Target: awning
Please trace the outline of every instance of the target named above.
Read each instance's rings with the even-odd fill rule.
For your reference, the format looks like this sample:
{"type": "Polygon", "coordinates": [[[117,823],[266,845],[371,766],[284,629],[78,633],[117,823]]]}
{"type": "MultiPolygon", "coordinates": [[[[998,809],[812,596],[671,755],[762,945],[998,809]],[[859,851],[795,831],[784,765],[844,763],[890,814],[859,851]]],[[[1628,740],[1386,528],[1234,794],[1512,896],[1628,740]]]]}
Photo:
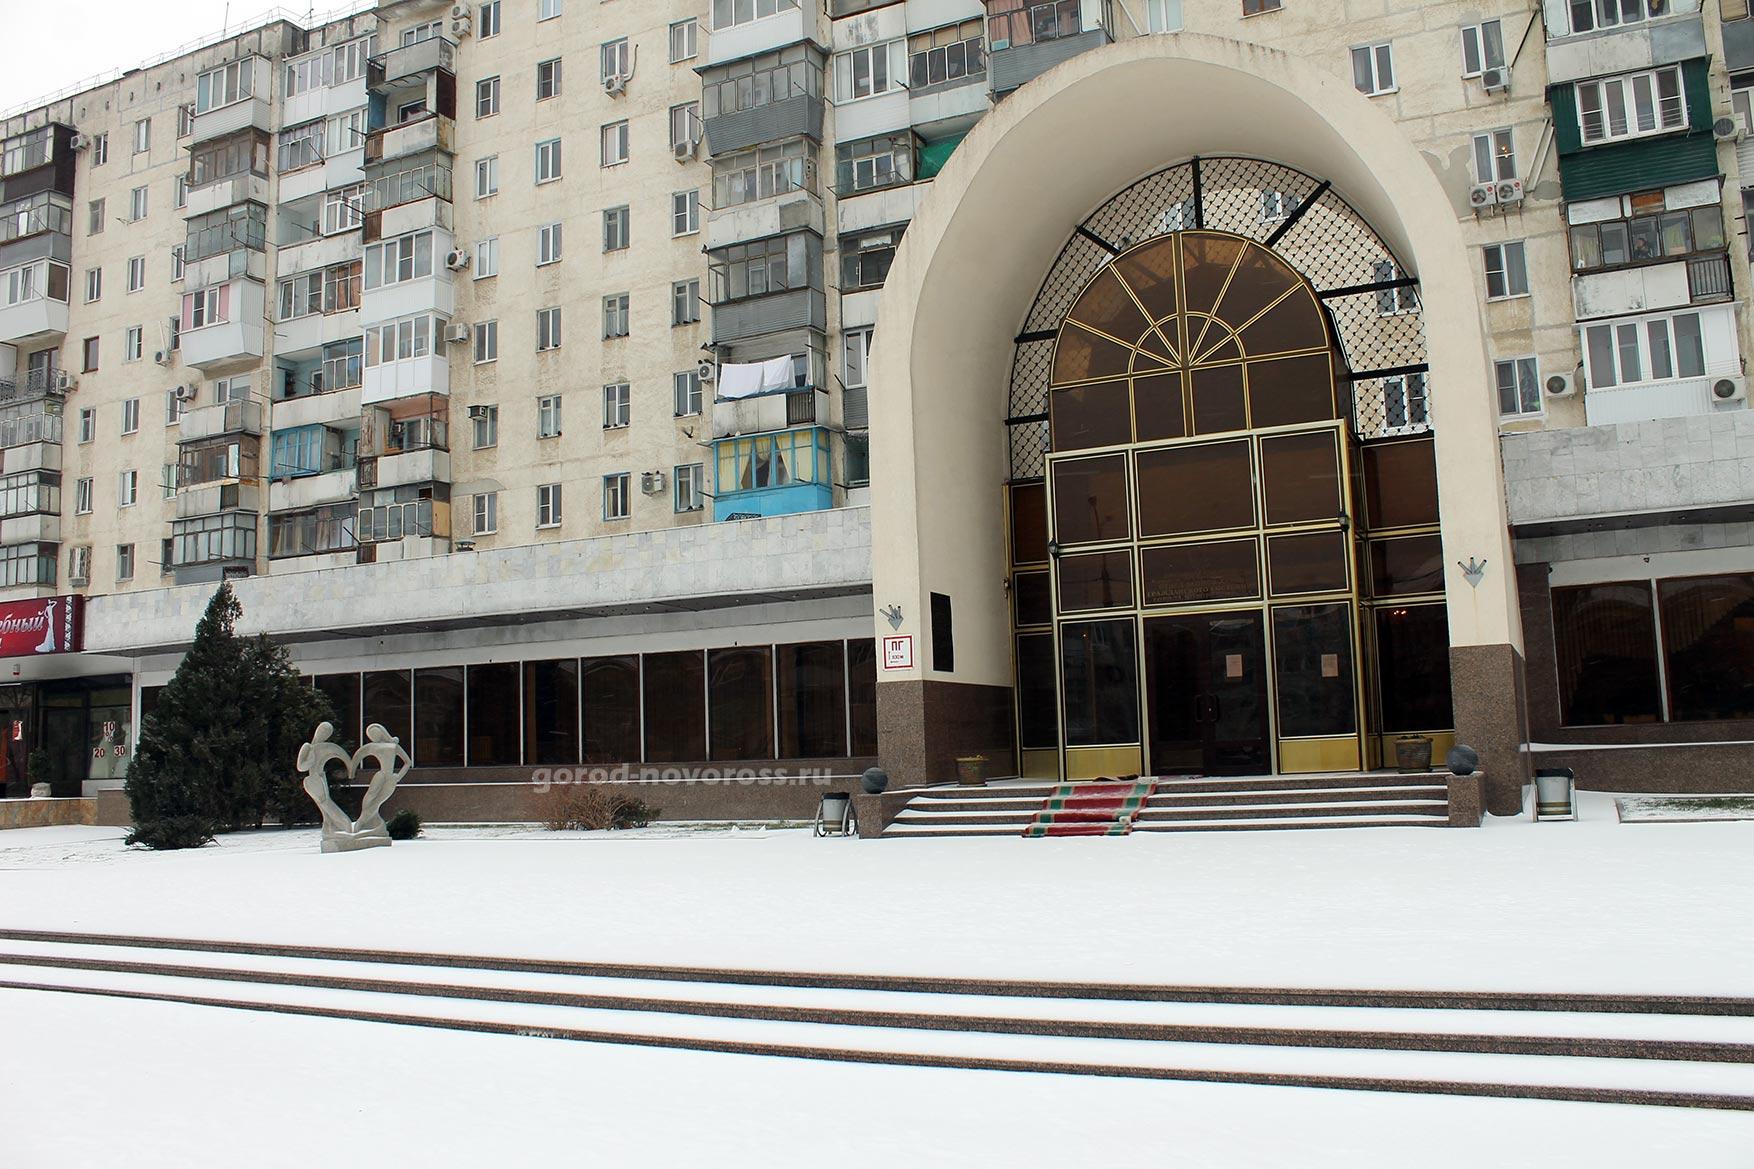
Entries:
{"type": "Polygon", "coordinates": [[[918,179],[928,179],[935,177],[942,169],[967,132],[923,144],[920,153],[918,179]]]}

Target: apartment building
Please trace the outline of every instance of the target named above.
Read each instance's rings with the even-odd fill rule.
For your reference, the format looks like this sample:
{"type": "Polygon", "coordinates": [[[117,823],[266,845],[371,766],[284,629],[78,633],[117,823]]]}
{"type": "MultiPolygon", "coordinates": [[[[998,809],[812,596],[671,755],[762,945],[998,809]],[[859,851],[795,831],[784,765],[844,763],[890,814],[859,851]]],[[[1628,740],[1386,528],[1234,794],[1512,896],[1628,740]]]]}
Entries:
{"type": "MultiPolygon", "coordinates": [[[[8,617],[39,640],[13,659],[11,783],[31,747],[49,747],[63,791],[118,781],[134,732],[217,579],[236,580],[250,626],[279,634],[342,715],[345,739],[377,720],[404,738],[438,814],[508,814],[532,765],[886,765],[920,779],[975,751],[999,774],[1372,768],[1404,733],[1486,744],[1506,776],[1543,760],[1620,780],[1652,766],[1679,785],[1751,737],[1738,621],[1753,619],[1742,299],[1750,276],[1741,196],[1754,77],[1754,21],[1718,0],[1394,0],[1343,14],[1312,0],[896,0],[443,4],[405,0],[312,28],[277,20],[9,117],[0,126],[0,369],[7,508],[0,529],[8,617]],[[1064,557],[1057,456],[1099,448],[1142,458],[1143,421],[1119,435],[1058,356],[1076,296],[1130,249],[1202,231],[1250,241],[1250,272],[1283,263],[1315,289],[1331,342],[1338,467],[1397,464],[1445,500],[1375,528],[1349,493],[1295,534],[1353,548],[1339,577],[1297,594],[1332,607],[1325,634],[1276,624],[1271,523],[1222,542],[1256,569],[1237,703],[1256,713],[1214,739],[1222,688],[1192,664],[1148,682],[1153,620],[1234,613],[1233,598],[1152,586],[1148,559],[1198,578],[1215,565],[1168,556],[1191,536],[1064,557]],[[1423,203],[1372,216],[1365,165],[1271,138],[1328,101],[1397,151],[1423,203]],[[985,158],[1075,110],[1031,168],[976,225],[979,259],[952,269],[943,226],[977,203],[969,144],[985,158]],[[954,314],[986,372],[929,400],[907,397],[959,360],[878,327],[923,310],[934,281],[966,282],[954,314]],[[1226,111],[1141,90],[1087,108],[1100,79],[1164,68],[1163,95],[1227,54],[1265,90],[1244,95],[1264,138],[1226,111]],[[1462,327],[1430,310],[1435,266],[1412,243],[1437,220],[1481,364],[1445,378],[1436,358],[1462,327]],[[1462,495],[1492,502],[1491,545],[1463,551],[1462,495]],[[1478,412],[1491,444],[1444,453],[1449,412],[1478,412]],[[1496,632],[1457,632],[1483,605],[1478,570],[1505,590],[1496,632]],[[1314,681],[1289,674],[1280,648],[1327,636],[1314,681]],[[1298,687],[1344,691],[1315,722],[1283,706],[1298,687]],[[923,535],[924,512],[974,526],[947,546],[923,535]],[[1174,736],[1150,729],[1187,697],[1198,717],[1174,736]],[[988,394],[971,449],[943,445],[988,394]],[[1502,644],[1512,664],[1480,673],[1467,652],[1502,644]],[[1014,305],[1002,337],[973,330],[1000,303],[1014,305]],[[1105,599],[1067,609],[1078,590],[1094,565],[1105,599]],[[979,532],[1030,530],[994,559],[979,532]],[[905,247],[917,214],[939,242],[905,247]]],[[[1177,437],[1262,430],[1251,411],[1221,422],[1190,396],[1177,437]]],[[[741,792],[748,807],[789,807],[783,795],[741,792]]]]}

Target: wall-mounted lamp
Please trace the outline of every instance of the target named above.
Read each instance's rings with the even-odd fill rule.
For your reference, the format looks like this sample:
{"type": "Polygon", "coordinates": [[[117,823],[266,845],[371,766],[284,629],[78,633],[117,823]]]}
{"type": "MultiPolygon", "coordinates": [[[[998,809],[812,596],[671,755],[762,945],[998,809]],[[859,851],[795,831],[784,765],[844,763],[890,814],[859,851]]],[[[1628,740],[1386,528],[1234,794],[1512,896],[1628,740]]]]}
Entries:
{"type": "Polygon", "coordinates": [[[1471,587],[1477,588],[1484,577],[1487,561],[1470,558],[1466,565],[1459,561],[1457,563],[1463,574],[1464,578],[1471,587]]]}

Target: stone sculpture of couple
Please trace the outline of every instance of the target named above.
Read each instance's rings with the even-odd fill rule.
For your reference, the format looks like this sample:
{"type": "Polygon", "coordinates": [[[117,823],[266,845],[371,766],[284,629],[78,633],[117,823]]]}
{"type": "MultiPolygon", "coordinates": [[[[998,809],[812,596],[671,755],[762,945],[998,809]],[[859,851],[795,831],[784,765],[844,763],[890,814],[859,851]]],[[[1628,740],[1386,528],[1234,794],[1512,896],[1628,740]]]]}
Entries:
{"type": "Polygon", "coordinates": [[[318,725],[310,741],[300,747],[296,763],[305,776],[302,785],[322,815],[322,852],[327,853],[391,845],[391,841],[380,810],[413,764],[409,755],[381,724],[371,724],[366,731],[366,742],[352,755],[332,740],[333,725],[326,721],[318,725]],[[350,783],[358,778],[361,766],[368,761],[376,762],[376,772],[367,788],[358,820],[349,820],[328,791],[327,767],[330,762],[341,764],[350,783]]]}

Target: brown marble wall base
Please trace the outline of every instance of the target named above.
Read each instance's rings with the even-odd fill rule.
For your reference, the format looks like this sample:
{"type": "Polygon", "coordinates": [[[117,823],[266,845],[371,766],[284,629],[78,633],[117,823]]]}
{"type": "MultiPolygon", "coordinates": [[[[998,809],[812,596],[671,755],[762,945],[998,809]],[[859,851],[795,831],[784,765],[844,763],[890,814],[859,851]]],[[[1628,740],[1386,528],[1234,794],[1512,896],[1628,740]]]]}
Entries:
{"type": "Polygon", "coordinates": [[[101,789],[95,793],[96,814],[93,823],[100,826],[131,827],[133,823],[130,803],[123,788],[101,789]]]}
{"type": "Polygon", "coordinates": [[[890,790],[876,795],[859,792],[854,795],[854,805],[857,821],[858,835],[862,838],[876,838],[892,822],[909,801],[911,793],[890,790]]]}
{"type": "Polygon", "coordinates": [[[930,680],[880,682],[877,688],[877,711],[880,760],[895,786],[907,787],[955,780],[957,756],[986,755],[985,776],[1002,777],[1018,774],[1012,744],[1012,688],[930,680]]]}
{"type": "Polygon", "coordinates": [[[1690,745],[1657,745],[1591,750],[1537,752],[1535,765],[1542,768],[1570,768],[1575,774],[1578,789],[1592,791],[1669,794],[1725,794],[1754,792],[1754,745],[1730,743],[1690,745]]]}
{"type": "Polygon", "coordinates": [[[1486,808],[1495,815],[1517,815],[1522,805],[1522,787],[1532,780],[1532,764],[1524,746],[1529,742],[1524,665],[1521,655],[1509,644],[1451,647],[1453,705],[1458,743],[1472,746],[1480,755],[1481,769],[1486,775],[1486,808]]]}
{"type": "Polygon", "coordinates": [[[96,823],[96,800],[92,798],[28,798],[0,800],[0,829],[76,825],[92,825],[96,823]]]}
{"type": "Polygon", "coordinates": [[[1482,825],[1486,809],[1485,798],[1485,776],[1477,772],[1468,776],[1449,775],[1448,779],[1447,798],[1449,813],[1449,826],[1478,828],[1482,825]]]}

